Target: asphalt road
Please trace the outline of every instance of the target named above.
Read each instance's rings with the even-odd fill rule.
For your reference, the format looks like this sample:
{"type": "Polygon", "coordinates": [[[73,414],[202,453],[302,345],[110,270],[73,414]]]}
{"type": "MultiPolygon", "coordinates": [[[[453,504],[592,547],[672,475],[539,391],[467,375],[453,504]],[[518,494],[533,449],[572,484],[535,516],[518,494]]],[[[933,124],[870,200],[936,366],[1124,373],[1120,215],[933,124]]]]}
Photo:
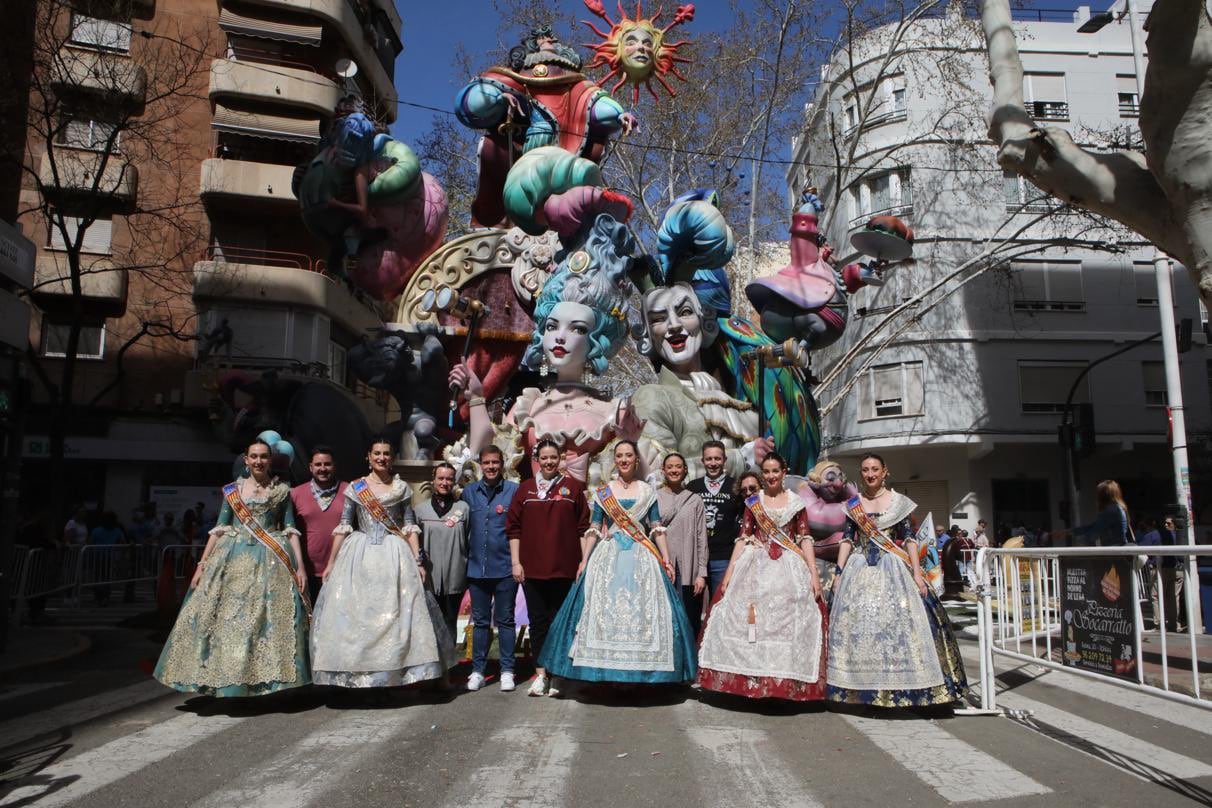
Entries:
{"type": "MultiPolygon", "coordinates": [[[[391,807],[608,806],[927,806],[994,804],[1001,806],[1212,806],[1212,713],[1056,673],[1007,668],[999,677],[1002,704],[1023,712],[1017,718],[842,710],[712,697],[686,688],[575,687],[561,699],[536,699],[490,686],[477,693],[414,689],[373,696],[315,689],[238,702],[186,697],[163,688],[145,673],[159,648],[153,631],[110,628],[93,633],[94,650],[70,663],[29,672],[0,685],[0,806],[123,806],[391,807]]],[[[975,658],[975,645],[964,641],[965,654],[975,658]]]]}

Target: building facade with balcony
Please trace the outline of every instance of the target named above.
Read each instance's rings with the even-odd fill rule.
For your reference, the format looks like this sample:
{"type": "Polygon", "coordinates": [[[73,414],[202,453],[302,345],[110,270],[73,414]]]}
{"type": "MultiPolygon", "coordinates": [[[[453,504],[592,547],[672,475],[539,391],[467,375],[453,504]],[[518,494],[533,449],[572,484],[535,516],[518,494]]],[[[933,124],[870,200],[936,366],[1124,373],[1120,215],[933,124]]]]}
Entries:
{"type": "MultiPolygon", "coordinates": [[[[1088,363],[1160,330],[1152,248],[1138,238],[1067,210],[1015,176],[1002,175],[984,131],[991,102],[984,45],[976,19],[938,17],[914,22],[898,41],[894,25],[874,30],[855,45],[853,62],[837,59],[826,66],[793,148],[795,164],[787,173],[789,200],[796,205],[806,188],[816,187],[826,206],[823,226],[842,263],[859,258],[849,239],[875,214],[899,215],[916,230],[915,263],[895,267],[882,287],[867,286],[852,296],[849,329],[838,343],[813,353],[813,372],[828,382],[818,387],[827,455],[841,460],[853,477],[862,454],[875,451],[888,461],[893,486],[910,495],[940,523],[973,529],[980,518],[1002,533],[1013,528],[1058,529],[1065,526],[1067,485],[1057,431],[1069,392],[1088,363]],[[843,172],[834,170],[836,154],[845,155],[843,172]],[[897,310],[920,294],[924,302],[897,310]]],[[[1126,21],[1089,36],[1076,32],[1089,10],[1060,15],[1035,12],[1017,21],[1028,109],[1042,125],[1062,125],[1085,144],[1132,143],[1136,129],[1137,97],[1126,21]]],[[[1157,516],[1174,498],[1160,339],[1095,367],[1074,389],[1074,403],[1092,403],[1097,442],[1093,455],[1079,464],[1082,519],[1094,518],[1094,484],[1109,477],[1121,481],[1133,513],[1157,516]]],[[[1191,451],[1212,427],[1206,322],[1190,279],[1181,267],[1172,268],[1176,319],[1191,318],[1195,325],[1194,348],[1180,358],[1191,451]]],[[[1212,503],[1195,482],[1197,522],[1212,523],[1212,503]]]]}
{"type": "MultiPolygon", "coordinates": [[[[258,406],[246,394],[225,387],[234,372],[257,383],[266,372],[278,383],[304,380],[361,413],[373,430],[389,417],[387,399],[355,381],[345,365],[345,350],[383,322],[377,305],[325,274],[326,249],[304,229],[291,187],[294,168],[310,159],[340,96],[361,94],[372,116],[388,124],[396,117],[392,76],[402,24],[392,0],[40,0],[51,9],[54,31],[36,33],[35,48],[48,66],[34,84],[51,91],[52,128],[38,127],[38,108],[30,110],[20,225],[38,244],[30,340],[36,354],[34,401],[62,377],[68,336],[80,332],[72,385],[73,415],[64,450],[69,462],[69,501],[114,510],[125,520],[133,507],[164,490],[210,492],[233,471],[232,416],[247,417],[258,406]],[[229,335],[216,347],[215,331],[229,335]]],[[[35,405],[25,441],[25,459],[33,471],[48,457],[48,422],[35,405]]]]}

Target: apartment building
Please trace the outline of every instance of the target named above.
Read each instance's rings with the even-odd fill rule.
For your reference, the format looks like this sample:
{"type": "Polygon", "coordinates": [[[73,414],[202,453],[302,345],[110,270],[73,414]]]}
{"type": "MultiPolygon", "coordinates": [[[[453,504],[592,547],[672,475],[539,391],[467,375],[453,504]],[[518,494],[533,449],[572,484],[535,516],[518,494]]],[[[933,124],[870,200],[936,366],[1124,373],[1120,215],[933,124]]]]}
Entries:
{"type": "MultiPolygon", "coordinates": [[[[851,61],[840,56],[826,66],[793,148],[795,164],[786,175],[792,205],[807,187],[816,185],[826,204],[826,233],[844,261],[856,258],[850,239],[875,214],[899,215],[916,230],[915,264],[896,268],[882,287],[866,287],[852,297],[850,326],[841,341],[814,354],[814,373],[831,381],[816,390],[825,416],[826,452],[854,470],[862,453],[877,452],[889,462],[893,486],[914,498],[940,522],[972,529],[980,518],[997,528],[1063,528],[1067,487],[1057,429],[1071,387],[1075,403],[1092,403],[1097,441],[1094,454],[1079,464],[1081,516],[1093,519],[1095,482],[1109,477],[1119,479],[1135,512],[1155,515],[1175,499],[1168,440],[1168,414],[1160,340],[1127,352],[1078,378],[1091,362],[1159,330],[1153,248],[1132,234],[1105,227],[1060,206],[1017,177],[1001,174],[984,131],[991,98],[983,40],[976,20],[945,14],[915,22],[899,40],[892,25],[876,28],[856,42],[851,61]],[[980,273],[963,272],[964,265],[992,248],[1001,256],[980,273]],[[893,315],[895,308],[937,284],[924,306],[893,315]],[[841,175],[829,168],[840,151],[849,166],[841,175]]],[[[1126,20],[1089,35],[1077,31],[1090,9],[1069,12],[1022,11],[1016,25],[1026,76],[1024,88],[1028,108],[1041,125],[1062,125],[1080,142],[1107,147],[1137,139],[1138,98],[1126,20]]],[[[1176,318],[1195,321],[1194,349],[1182,356],[1183,389],[1192,447],[1212,429],[1205,313],[1185,270],[1172,268],[1176,318]]],[[[1195,469],[1196,521],[1212,524],[1212,507],[1195,469]]]]}
{"type": "Polygon", "coordinates": [[[284,419],[292,402],[281,393],[304,386],[374,429],[387,417],[387,400],[353,381],[345,366],[344,351],[382,321],[377,305],[324,274],[326,249],[303,228],[291,187],[294,168],[310,158],[340,96],[357,92],[377,118],[388,123],[396,117],[393,75],[402,23],[392,0],[40,0],[51,25],[35,33],[35,68],[26,142],[19,225],[38,244],[31,343],[37,355],[31,363],[35,404],[26,425],[25,468],[35,473],[50,455],[55,405],[50,389],[70,382],[73,402],[65,443],[70,501],[103,506],[125,518],[134,506],[167,491],[180,500],[202,495],[231,474],[241,431],[272,407],[284,419]],[[79,330],[73,378],[64,377],[69,338],[79,330]],[[79,256],[79,289],[73,289],[70,255],[79,256]]]}

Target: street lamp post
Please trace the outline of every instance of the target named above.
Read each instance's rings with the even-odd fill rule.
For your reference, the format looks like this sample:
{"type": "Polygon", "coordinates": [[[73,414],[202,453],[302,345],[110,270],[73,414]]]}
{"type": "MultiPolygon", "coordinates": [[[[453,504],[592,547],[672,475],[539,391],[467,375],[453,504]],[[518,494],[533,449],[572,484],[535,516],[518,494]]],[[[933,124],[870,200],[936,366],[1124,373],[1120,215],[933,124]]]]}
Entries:
{"type": "MultiPolygon", "coordinates": [[[[1187,444],[1171,280],[1170,258],[1160,251],[1155,251],[1154,265],[1161,330],[1168,405],[1171,424],[1172,459],[1176,503],[1182,511],[1187,545],[1196,543],[1192,515],[1187,444]]],[[[1145,73],[1142,52],[1137,29],[1137,13],[1136,0],[1124,0],[1131,44],[1137,93],[1137,109],[1139,114],[1144,92],[1145,73]]],[[[1187,595],[1188,620],[1196,624],[1201,620],[1192,594],[1199,581],[1197,567],[1194,557],[1188,557],[1185,591],[1187,595]]],[[[1124,14],[1117,14],[1113,5],[1112,10],[1090,18],[1078,30],[1084,33],[1093,33],[1124,14]]]]}

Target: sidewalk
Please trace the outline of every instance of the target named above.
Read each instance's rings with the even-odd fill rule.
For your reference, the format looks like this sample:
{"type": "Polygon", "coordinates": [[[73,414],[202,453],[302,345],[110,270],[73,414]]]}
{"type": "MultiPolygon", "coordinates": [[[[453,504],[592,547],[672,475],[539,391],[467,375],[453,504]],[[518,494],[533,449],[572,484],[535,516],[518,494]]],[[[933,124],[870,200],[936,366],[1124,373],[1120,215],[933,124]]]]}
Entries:
{"type": "Polygon", "coordinates": [[[0,677],[6,677],[16,672],[35,667],[64,661],[89,651],[93,642],[85,635],[70,629],[42,626],[32,626],[9,630],[7,649],[0,656],[0,677]]]}
{"type": "MultiPolygon", "coordinates": [[[[1187,633],[1166,633],[1166,657],[1168,661],[1170,690],[1194,696],[1190,642],[1187,633]]],[[[1159,635],[1147,631],[1142,638],[1142,663],[1146,682],[1157,687],[1163,687],[1161,643],[1159,635]]],[[[1196,652],[1200,675],[1200,695],[1202,699],[1212,700],[1212,634],[1196,634],[1196,652]]]]}

